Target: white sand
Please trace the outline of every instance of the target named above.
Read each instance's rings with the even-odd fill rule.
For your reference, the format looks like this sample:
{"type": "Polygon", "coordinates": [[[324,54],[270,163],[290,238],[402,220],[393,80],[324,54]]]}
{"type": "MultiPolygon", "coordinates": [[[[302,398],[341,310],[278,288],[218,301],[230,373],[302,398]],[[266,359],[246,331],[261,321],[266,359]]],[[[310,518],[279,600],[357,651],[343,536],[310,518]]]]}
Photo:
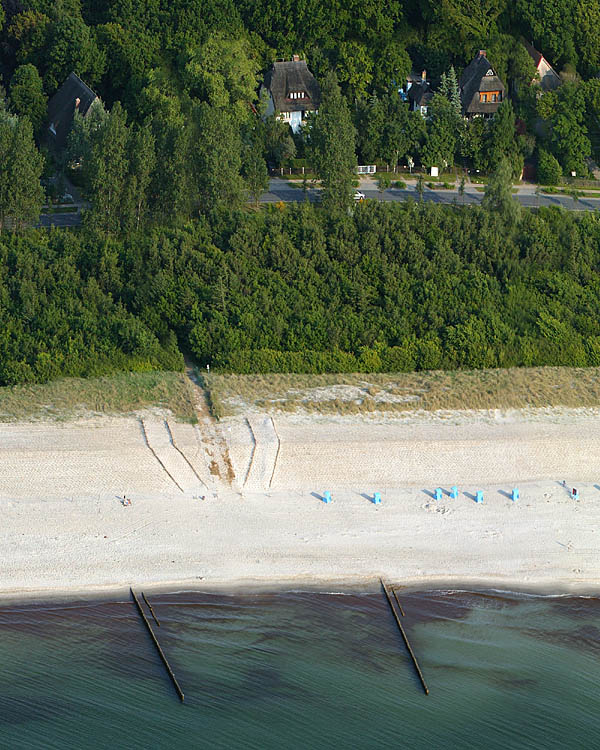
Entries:
{"type": "Polygon", "coordinates": [[[98,418],[63,424],[0,424],[0,514],[3,535],[0,593],[5,596],[119,588],[128,585],[226,586],[241,583],[302,586],[320,584],[335,586],[373,580],[380,576],[398,582],[426,585],[433,580],[451,585],[483,584],[496,586],[591,591],[600,583],[600,418],[598,414],[560,411],[534,414],[452,415],[437,419],[417,417],[379,420],[274,417],[230,418],[217,427],[182,425],[150,413],[138,418],[98,418]],[[426,493],[458,484],[460,497],[436,502],[426,493]],[[226,482],[222,436],[227,440],[235,481],[226,482]],[[580,501],[574,501],[560,483],[563,478],[580,490],[580,501]],[[478,488],[484,490],[485,502],[478,506],[471,497],[478,488]],[[515,504],[506,495],[517,484],[522,494],[515,504]],[[325,490],[331,490],[334,502],[327,506],[318,496],[325,490]],[[381,491],[383,504],[376,507],[370,500],[373,491],[381,491]],[[133,504],[124,508],[119,499],[126,492],[133,504]]]}

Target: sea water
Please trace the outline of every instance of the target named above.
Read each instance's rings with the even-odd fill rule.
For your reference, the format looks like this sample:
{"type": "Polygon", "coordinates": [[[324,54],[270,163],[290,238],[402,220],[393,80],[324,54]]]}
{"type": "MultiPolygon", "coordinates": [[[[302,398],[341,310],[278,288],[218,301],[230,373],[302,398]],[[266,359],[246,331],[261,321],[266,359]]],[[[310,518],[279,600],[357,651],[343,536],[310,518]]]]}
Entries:
{"type": "Polygon", "coordinates": [[[44,748],[255,748],[259,750],[299,748],[480,748],[500,750],[534,748],[600,748],[600,601],[591,597],[546,597],[449,591],[400,593],[405,613],[403,621],[431,692],[425,697],[383,594],[286,593],[226,596],[184,592],[149,596],[161,625],[154,628],[186,696],[182,705],[131,600],[17,605],[0,607],[0,747],[10,750],[44,748]]]}

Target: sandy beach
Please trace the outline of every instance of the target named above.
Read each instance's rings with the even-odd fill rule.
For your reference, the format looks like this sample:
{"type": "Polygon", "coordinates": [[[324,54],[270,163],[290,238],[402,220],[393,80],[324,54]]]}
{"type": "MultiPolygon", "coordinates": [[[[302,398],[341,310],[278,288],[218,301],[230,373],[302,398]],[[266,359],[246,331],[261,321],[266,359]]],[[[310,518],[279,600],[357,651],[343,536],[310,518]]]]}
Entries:
{"type": "Polygon", "coordinates": [[[6,597],[115,590],[129,586],[230,587],[247,585],[289,587],[366,585],[380,576],[407,585],[441,584],[590,592],[600,583],[600,471],[600,415],[594,409],[451,413],[372,418],[253,415],[191,425],[178,423],[167,415],[155,412],[126,417],[93,417],[65,423],[39,422],[0,425],[0,506],[3,534],[0,592],[6,597]],[[444,488],[443,500],[436,502],[432,494],[437,486],[444,488]],[[477,489],[485,492],[483,504],[473,502],[477,489]],[[520,489],[520,501],[511,502],[510,489],[520,489]],[[457,500],[447,494],[453,484],[460,488],[457,500]],[[325,489],[333,494],[330,505],[321,500],[325,489]],[[373,492],[381,492],[382,505],[373,504],[373,492]],[[575,485],[580,497],[575,501],[568,490],[575,485]]]}

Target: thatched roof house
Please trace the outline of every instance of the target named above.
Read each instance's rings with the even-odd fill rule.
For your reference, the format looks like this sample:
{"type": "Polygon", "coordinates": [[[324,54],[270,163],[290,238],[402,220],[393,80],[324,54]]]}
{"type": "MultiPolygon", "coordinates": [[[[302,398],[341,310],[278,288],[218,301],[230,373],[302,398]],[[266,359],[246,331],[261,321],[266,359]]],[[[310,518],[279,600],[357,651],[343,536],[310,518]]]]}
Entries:
{"type": "Polygon", "coordinates": [[[480,50],[478,54],[464,70],[459,81],[459,88],[463,115],[468,118],[475,116],[492,117],[505,97],[505,86],[495,72],[487,59],[485,50],[480,50]]]}
{"type": "Polygon", "coordinates": [[[283,120],[289,123],[295,133],[304,120],[307,112],[317,111],[320,103],[320,89],[316,80],[310,71],[305,60],[301,60],[295,54],[291,61],[279,61],[274,63],[271,69],[267,72],[262,89],[267,91],[269,98],[269,103],[266,114],[269,115],[277,112],[283,120]]]}

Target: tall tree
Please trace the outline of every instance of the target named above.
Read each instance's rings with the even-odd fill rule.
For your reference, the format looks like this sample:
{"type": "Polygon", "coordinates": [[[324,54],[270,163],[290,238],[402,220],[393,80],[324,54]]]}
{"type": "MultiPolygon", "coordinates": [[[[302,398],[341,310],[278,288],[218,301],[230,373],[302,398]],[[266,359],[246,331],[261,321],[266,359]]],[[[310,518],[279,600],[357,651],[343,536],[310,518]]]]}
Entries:
{"type": "Polygon", "coordinates": [[[402,159],[419,152],[426,135],[426,122],[419,112],[410,112],[407,105],[395,94],[389,94],[384,100],[386,112],[381,134],[381,155],[395,170],[402,159]]]}
{"type": "Polygon", "coordinates": [[[486,136],[486,148],[488,164],[488,170],[493,171],[503,158],[507,159],[511,167],[511,172],[514,177],[519,175],[523,166],[523,161],[516,139],[515,116],[511,100],[506,100],[500,105],[490,124],[486,136]]]}
{"type": "Polygon", "coordinates": [[[237,124],[226,110],[203,103],[198,106],[195,116],[196,137],[192,152],[193,166],[196,187],[200,202],[200,211],[208,211],[217,206],[226,206],[230,208],[240,207],[246,198],[243,179],[240,173],[242,144],[237,124]]]}
{"type": "Polygon", "coordinates": [[[458,82],[455,70],[452,65],[447,73],[443,73],[440,82],[439,93],[447,99],[451,104],[456,113],[459,118],[462,116],[462,110],[458,82]]]}
{"type": "Polygon", "coordinates": [[[323,203],[326,207],[336,210],[343,209],[351,205],[354,174],[356,165],[355,142],[355,131],[347,104],[341,93],[335,73],[328,73],[322,84],[322,99],[318,114],[314,118],[309,137],[310,158],[314,168],[321,181],[323,203]]]}
{"type": "Polygon", "coordinates": [[[483,118],[477,117],[465,122],[461,135],[460,144],[460,154],[463,159],[470,160],[473,167],[477,170],[485,169],[487,165],[486,152],[484,144],[486,133],[486,123],[483,118]]]}
{"type": "Polygon", "coordinates": [[[427,135],[425,143],[421,151],[421,159],[423,164],[429,167],[434,166],[442,167],[452,165],[462,122],[450,101],[440,94],[436,94],[431,101],[429,108],[430,117],[427,126],[427,135]]]}
{"type": "Polygon", "coordinates": [[[245,149],[243,161],[243,173],[248,191],[254,202],[256,208],[262,195],[269,187],[269,178],[266,164],[260,144],[256,143],[252,143],[245,149]]]}
{"type": "Polygon", "coordinates": [[[122,205],[128,161],[127,156],[128,131],[125,114],[118,101],[113,107],[103,125],[94,135],[89,169],[92,206],[91,216],[93,223],[106,233],[115,232],[120,228],[122,213],[122,205]]]}
{"type": "Polygon", "coordinates": [[[149,120],[156,143],[157,164],[153,172],[150,190],[152,208],[164,223],[189,214],[193,200],[192,195],[190,156],[191,130],[181,112],[160,111],[149,120]]]}
{"type": "Polygon", "coordinates": [[[44,165],[44,159],[35,146],[31,122],[26,118],[11,117],[4,112],[0,112],[0,163],[2,167],[0,171],[0,232],[7,227],[17,231],[38,218],[43,204],[44,193],[40,180],[44,165]]]}
{"type": "Polygon", "coordinates": [[[549,122],[550,126],[549,131],[548,145],[566,173],[574,171],[581,175],[587,173],[586,159],[590,156],[592,150],[591,143],[587,135],[588,131],[586,123],[586,94],[590,89],[573,82],[568,82],[555,91],[549,92],[539,99],[537,105],[538,114],[549,122]]]}
{"type": "Polygon", "coordinates": [[[66,163],[81,163],[86,170],[91,154],[92,142],[94,135],[104,124],[108,114],[101,101],[97,98],[90,106],[85,118],[81,114],[77,108],[74,112],[72,125],[68,135],[65,151],[63,158],[66,163]]]}
{"type": "Polygon", "coordinates": [[[508,159],[504,157],[500,161],[486,184],[484,196],[482,200],[482,206],[489,211],[498,213],[508,227],[514,226],[518,221],[521,211],[519,204],[513,199],[512,192],[512,170],[511,165],[508,159]]]}
{"type": "Polygon", "coordinates": [[[13,110],[20,116],[27,116],[31,121],[34,131],[38,131],[46,117],[47,98],[44,94],[42,81],[36,68],[30,64],[18,66],[11,79],[10,92],[10,98],[13,110]]]}
{"type": "Polygon", "coordinates": [[[131,129],[128,146],[129,154],[129,169],[126,179],[126,187],[124,199],[124,224],[127,229],[139,230],[144,223],[147,216],[149,192],[152,176],[156,163],[155,139],[149,125],[145,124],[144,126],[131,129]]]}
{"type": "Polygon", "coordinates": [[[267,159],[279,167],[286,160],[293,158],[296,153],[296,147],[289,124],[285,123],[273,115],[266,118],[264,122],[264,131],[265,147],[267,159]]]}

